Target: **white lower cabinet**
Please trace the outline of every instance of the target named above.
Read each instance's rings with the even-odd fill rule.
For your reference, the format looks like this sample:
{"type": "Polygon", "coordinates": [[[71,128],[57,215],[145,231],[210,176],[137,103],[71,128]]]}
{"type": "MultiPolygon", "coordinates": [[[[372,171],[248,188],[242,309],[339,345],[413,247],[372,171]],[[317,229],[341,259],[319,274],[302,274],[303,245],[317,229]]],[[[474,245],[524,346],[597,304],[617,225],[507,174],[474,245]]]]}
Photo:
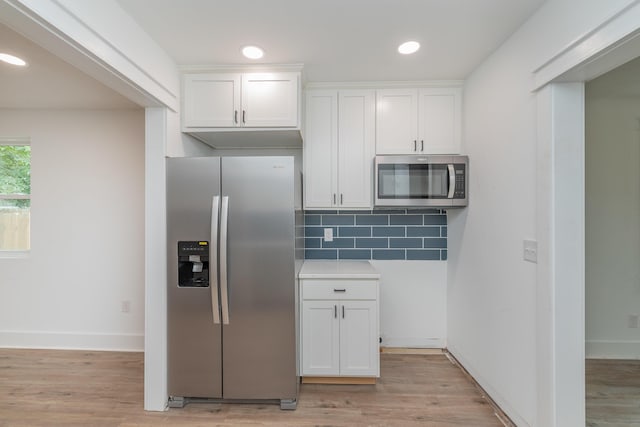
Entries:
{"type": "Polygon", "coordinates": [[[378,280],[325,280],[308,279],[301,281],[302,291],[302,331],[301,342],[302,376],[379,377],[378,280]]]}

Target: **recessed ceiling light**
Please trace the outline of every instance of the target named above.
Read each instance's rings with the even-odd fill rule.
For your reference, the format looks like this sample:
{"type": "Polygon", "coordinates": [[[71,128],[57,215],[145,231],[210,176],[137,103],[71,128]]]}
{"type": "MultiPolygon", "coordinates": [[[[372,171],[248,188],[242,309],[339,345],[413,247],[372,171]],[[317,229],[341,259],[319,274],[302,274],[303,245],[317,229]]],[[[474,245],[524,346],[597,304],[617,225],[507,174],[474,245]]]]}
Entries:
{"type": "Polygon", "coordinates": [[[8,54],[4,53],[0,53],[0,61],[2,61],[13,65],[20,66],[26,66],[27,64],[25,61],[18,57],[8,54]]]}
{"type": "Polygon", "coordinates": [[[263,57],[264,53],[262,49],[256,46],[247,46],[243,47],[242,52],[244,56],[250,59],[259,59],[263,57]]]}
{"type": "Polygon", "coordinates": [[[414,53],[419,50],[420,46],[420,44],[416,41],[409,41],[402,43],[398,48],[398,52],[402,54],[410,54],[414,53]]]}

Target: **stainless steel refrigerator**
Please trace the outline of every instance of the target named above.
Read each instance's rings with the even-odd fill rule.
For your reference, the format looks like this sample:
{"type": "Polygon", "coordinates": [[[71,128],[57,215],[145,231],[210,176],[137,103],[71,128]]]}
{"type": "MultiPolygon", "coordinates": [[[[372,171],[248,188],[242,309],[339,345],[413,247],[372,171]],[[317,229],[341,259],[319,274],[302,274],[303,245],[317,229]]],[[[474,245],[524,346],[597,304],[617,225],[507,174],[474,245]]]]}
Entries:
{"type": "Polygon", "coordinates": [[[201,398],[244,401],[264,399],[278,401],[283,409],[295,409],[299,382],[297,366],[297,307],[296,258],[296,221],[301,220],[301,212],[295,213],[296,181],[293,157],[201,157],[167,159],[168,287],[168,376],[169,406],[181,407],[188,401],[201,398]]]}

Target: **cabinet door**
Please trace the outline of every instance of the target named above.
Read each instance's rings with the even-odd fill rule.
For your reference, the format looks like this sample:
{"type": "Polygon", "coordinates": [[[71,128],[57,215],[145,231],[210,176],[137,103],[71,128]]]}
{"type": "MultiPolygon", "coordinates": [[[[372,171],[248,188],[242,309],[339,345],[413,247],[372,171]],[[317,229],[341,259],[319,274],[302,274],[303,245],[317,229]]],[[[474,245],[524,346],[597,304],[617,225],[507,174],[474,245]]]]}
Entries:
{"type": "Polygon", "coordinates": [[[419,114],[418,120],[419,146],[420,151],[427,154],[458,154],[460,150],[461,112],[461,88],[426,88],[419,90],[419,104],[418,108],[419,114]]]}
{"type": "Polygon", "coordinates": [[[338,307],[339,301],[316,301],[312,300],[302,302],[302,375],[318,376],[339,374],[340,350],[338,307]]]}
{"type": "Polygon", "coordinates": [[[238,117],[240,106],[240,74],[219,74],[215,73],[207,74],[185,74],[183,81],[183,113],[184,127],[233,127],[238,126],[238,117]]]}
{"type": "Polygon", "coordinates": [[[376,154],[411,154],[417,152],[417,114],[418,106],[416,89],[387,89],[376,91],[376,154]]]}
{"type": "Polygon", "coordinates": [[[338,202],[340,208],[371,208],[372,169],[374,148],[375,116],[375,91],[340,91],[338,109],[338,202]]]}
{"type": "Polygon", "coordinates": [[[379,345],[377,311],[376,301],[342,301],[340,309],[340,374],[346,376],[379,376],[379,345]]]}
{"type": "Polygon", "coordinates": [[[337,202],[337,173],[338,113],[337,92],[326,90],[306,91],[305,97],[306,101],[306,109],[304,135],[304,208],[333,208],[337,202]]]}
{"type": "Polygon", "coordinates": [[[247,73],[242,76],[242,110],[241,119],[243,127],[298,127],[298,73],[247,73]]]}

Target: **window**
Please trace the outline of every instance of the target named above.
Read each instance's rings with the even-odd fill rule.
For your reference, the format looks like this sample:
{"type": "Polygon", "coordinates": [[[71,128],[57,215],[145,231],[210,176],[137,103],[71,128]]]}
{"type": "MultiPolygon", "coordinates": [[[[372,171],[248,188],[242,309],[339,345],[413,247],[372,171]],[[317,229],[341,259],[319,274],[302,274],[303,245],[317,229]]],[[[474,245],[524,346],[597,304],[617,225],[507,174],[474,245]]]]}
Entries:
{"type": "Polygon", "coordinates": [[[0,138],[0,251],[26,251],[30,249],[30,241],[31,167],[31,150],[29,138],[0,138]]]}

